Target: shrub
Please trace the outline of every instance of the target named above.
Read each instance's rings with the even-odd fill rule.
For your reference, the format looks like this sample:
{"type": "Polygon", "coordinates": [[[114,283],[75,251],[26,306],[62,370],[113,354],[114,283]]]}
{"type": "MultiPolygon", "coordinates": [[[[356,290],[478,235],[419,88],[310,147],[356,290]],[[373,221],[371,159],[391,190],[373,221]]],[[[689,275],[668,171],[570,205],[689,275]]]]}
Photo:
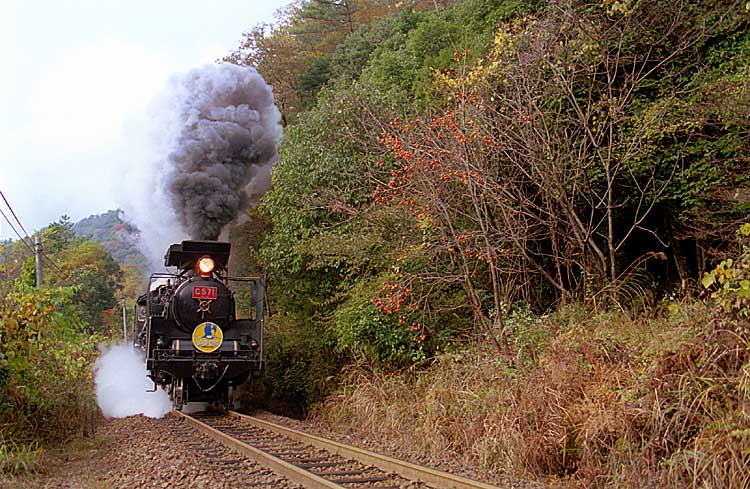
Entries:
{"type": "Polygon", "coordinates": [[[74,304],[75,289],[71,288],[39,289],[19,285],[16,290],[8,295],[0,306],[0,335],[7,360],[5,385],[0,387],[0,392],[4,397],[6,409],[0,411],[4,422],[2,434],[12,434],[16,439],[49,441],[64,440],[79,434],[91,434],[97,409],[93,394],[92,366],[96,355],[96,346],[103,338],[97,334],[87,334],[88,325],[79,319],[74,304]]]}
{"type": "Polygon", "coordinates": [[[313,323],[295,320],[288,317],[277,315],[267,322],[266,332],[267,338],[264,352],[266,365],[263,381],[267,401],[279,410],[295,415],[304,415],[314,403],[322,399],[329,391],[333,375],[339,363],[324,331],[313,323]]]}
{"type": "Polygon", "coordinates": [[[745,321],[723,317],[701,303],[678,304],[672,316],[631,319],[623,313],[611,312],[593,316],[576,306],[540,319],[526,313],[510,314],[517,338],[513,345],[519,354],[513,358],[500,359],[488,349],[474,348],[437,356],[429,368],[404,370],[396,373],[351,371],[349,381],[323,403],[317,413],[333,427],[380,438],[414,457],[447,458],[493,471],[540,479],[561,478],[583,487],[747,487],[750,479],[745,469],[750,461],[746,448],[750,422],[746,407],[750,401],[750,329],[745,321]]]}
{"type": "Polygon", "coordinates": [[[404,289],[395,283],[391,284],[384,276],[370,281],[363,281],[356,286],[347,301],[335,311],[333,322],[333,329],[338,349],[356,357],[364,356],[370,364],[382,365],[401,366],[424,360],[426,356],[424,341],[426,337],[422,332],[423,326],[418,321],[418,316],[403,303],[410,289],[404,289]]]}
{"type": "Polygon", "coordinates": [[[711,297],[716,299],[726,313],[730,313],[742,318],[750,317],[750,223],[746,223],[738,229],[737,234],[738,247],[739,247],[737,259],[728,258],[719,263],[713,270],[704,274],[702,281],[703,286],[707,289],[712,290],[711,297]]]}

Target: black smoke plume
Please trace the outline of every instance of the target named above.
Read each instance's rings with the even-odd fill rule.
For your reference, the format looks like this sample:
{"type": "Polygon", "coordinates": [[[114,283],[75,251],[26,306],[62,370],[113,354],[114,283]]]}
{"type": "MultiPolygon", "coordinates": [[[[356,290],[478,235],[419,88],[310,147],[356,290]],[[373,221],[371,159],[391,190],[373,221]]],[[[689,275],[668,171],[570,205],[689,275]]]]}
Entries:
{"type": "Polygon", "coordinates": [[[175,143],[175,148],[168,157],[168,173],[164,181],[170,202],[182,226],[193,239],[217,239],[223,228],[251,205],[249,191],[256,193],[266,190],[270,181],[268,177],[271,165],[277,160],[277,147],[282,135],[281,116],[274,103],[272,89],[254,69],[228,64],[219,64],[196,69],[173,81],[181,102],[177,123],[180,128],[175,143]]]}

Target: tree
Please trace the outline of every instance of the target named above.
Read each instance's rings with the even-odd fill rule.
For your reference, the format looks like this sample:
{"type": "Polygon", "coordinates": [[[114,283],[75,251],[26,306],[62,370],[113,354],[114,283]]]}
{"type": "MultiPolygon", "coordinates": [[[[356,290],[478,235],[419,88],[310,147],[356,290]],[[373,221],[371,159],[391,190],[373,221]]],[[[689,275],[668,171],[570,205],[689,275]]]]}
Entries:
{"type": "Polygon", "coordinates": [[[4,276],[0,286],[0,406],[0,436],[23,442],[34,440],[65,440],[74,435],[93,434],[93,426],[97,410],[93,394],[93,364],[98,346],[106,338],[93,330],[102,331],[101,312],[113,305],[113,295],[118,286],[120,271],[113,259],[96,243],[75,238],[69,220],[65,217],[40,232],[45,246],[45,285],[36,288],[33,275],[34,258],[26,243],[4,244],[2,268],[4,276]]]}
{"type": "Polygon", "coordinates": [[[299,75],[305,70],[310,55],[307,49],[292,33],[288,24],[257,24],[249,31],[243,34],[243,39],[238,49],[223,59],[223,61],[255,68],[274,89],[276,102],[284,118],[284,125],[292,121],[294,117],[302,108],[302,104],[299,94],[299,75]]]}
{"type": "MultiPolygon", "coordinates": [[[[519,296],[544,308],[551,300],[578,295],[591,301],[618,300],[618,292],[627,289],[629,276],[650,259],[663,259],[669,237],[662,224],[662,206],[683,167],[682,158],[653,159],[653,148],[660,144],[667,116],[679,106],[676,94],[695,91],[684,74],[696,69],[691,60],[697,50],[725,27],[709,32],[690,20],[701,17],[686,4],[644,4],[624,13],[607,7],[573,3],[505,24],[496,34],[494,52],[476,62],[464,53],[455,52],[455,67],[439,77],[445,89],[446,108],[430,116],[395,118],[381,138],[392,155],[378,163],[389,170],[372,195],[378,204],[401,206],[412,217],[414,229],[403,246],[420,246],[430,265],[410,279],[435,282],[460,280],[478,323],[489,334],[496,330],[502,339],[506,334],[501,312],[519,296]]],[[[702,14],[731,16],[731,6],[706,7],[702,14]]]]}
{"type": "Polygon", "coordinates": [[[92,241],[84,241],[79,244],[67,248],[54,255],[54,259],[59,269],[53,268],[48,270],[46,274],[46,286],[51,287],[65,285],[74,286],[76,291],[74,300],[79,309],[82,319],[97,329],[101,327],[101,313],[116,306],[115,292],[121,287],[123,273],[119,266],[100,244],[92,241]]]}
{"type": "Polygon", "coordinates": [[[550,244],[549,248],[538,242],[536,262],[547,261],[545,255],[553,258],[558,289],[575,289],[582,281],[588,298],[595,298],[599,289],[617,289],[633,268],[652,257],[661,257],[668,247],[669,235],[663,224],[664,209],[660,207],[685,165],[685,140],[672,140],[672,156],[660,159],[654,150],[664,143],[664,130],[671,113],[697,88],[690,79],[702,69],[696,62],[702,49],[741,26],[737,24],[739,13],[732,3],[698,5],[686,2],[655,2],[633,5],[618,3],[609,6],[575,2],[555,7],[521,35],[509,37],[498,42],[497,84],[491,95],[496,100],[495,127],[506,148],[505,157],[525,181],[527,192],[516,193],[516,201],[532,203],[532,214],[550,233],[541,237],[550,244]],[[696,19],[717,18],[710,27],[696,19]],[[513,124],[517,118],[525,119],[525,125],[513,124]]]}
{"type": "Polygon", "coordinates": [[[293,122],[299,112],[311,107],[315,102],[317,91],[329,80],[328,58],[333,55],[339,45],[360,27],[397,12],[428,8],[433,5],[432,1],[421,0],[413,4],[408,2],[372,0],[302,0],[291,4],[279,14],[277,21],[272,24],[257,24],[244,34],[239,47],[222,60],[226,62],[254,67],[273,86],[277,102],[284,117],[285,124],[293,122]]]}

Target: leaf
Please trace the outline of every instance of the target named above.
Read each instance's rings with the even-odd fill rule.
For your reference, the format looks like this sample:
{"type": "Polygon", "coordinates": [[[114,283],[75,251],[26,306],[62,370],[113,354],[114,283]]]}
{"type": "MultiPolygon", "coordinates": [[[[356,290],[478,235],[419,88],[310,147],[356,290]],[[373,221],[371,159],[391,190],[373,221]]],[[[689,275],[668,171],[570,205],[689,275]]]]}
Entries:
{"type": "Polygon", "coordinates": [[[715,277],[713,273],[706,272],[703,277],[701,281],[703,287],[707,289],[711,287],[716,282],[715,277]]]}

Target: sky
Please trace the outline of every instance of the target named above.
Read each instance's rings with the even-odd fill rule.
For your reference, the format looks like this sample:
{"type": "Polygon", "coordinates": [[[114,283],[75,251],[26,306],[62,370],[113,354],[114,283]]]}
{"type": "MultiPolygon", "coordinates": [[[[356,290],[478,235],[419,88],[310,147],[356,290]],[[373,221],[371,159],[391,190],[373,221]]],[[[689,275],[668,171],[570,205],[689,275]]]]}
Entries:
{"type": "MultiPolygon", "coordinates": [[[[30,234],[66,214],[74,221],[118,207],[126,189],[120,176],[128,170],[129,133],[147,115],[149,103],[164,90],[171,75],[202,66],[226,55],[238,46],[243,33],[259,22],[271,22],[276,11],[292,0],[222,0],[214,2],[194,0],[0,0],[0,61],[5,65],[0,72],[0,188],[30,234]]],[[[0,239],[17,238],[0,216],[0,239]]]]}

